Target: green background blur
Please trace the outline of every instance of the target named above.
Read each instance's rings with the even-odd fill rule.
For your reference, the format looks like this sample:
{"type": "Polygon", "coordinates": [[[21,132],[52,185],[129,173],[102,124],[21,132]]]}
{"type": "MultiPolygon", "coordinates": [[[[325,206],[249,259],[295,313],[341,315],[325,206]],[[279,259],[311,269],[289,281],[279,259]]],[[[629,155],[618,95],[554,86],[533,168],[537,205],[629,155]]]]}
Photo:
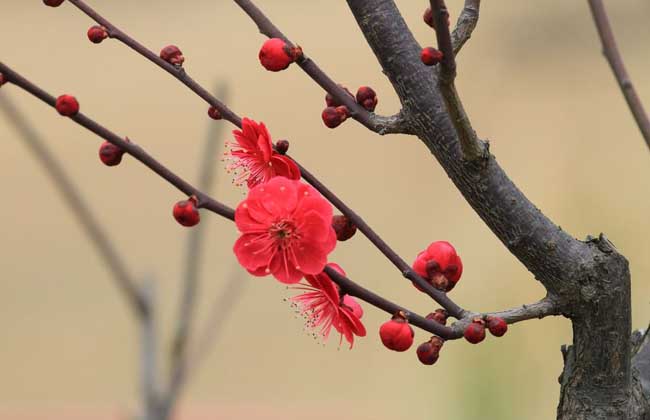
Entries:
{"type": "MultiPolygon", "coordinates": [[[[557,379],[562,367],[560,345],[571,342],[571,324],[561,317],[515,325],[504,338],[473,347],[461,341],[448,343],[435,367],[420,366],[413,351],[402,354],[385,351],[375,332],[387,316],[366,306],[368,337],[339,350],[335,337],[323,347],[303,331],[303,322],[283,299],[294,294],[270,278],[241,276],[230,249],[237,235],[231,223],[204,212],[203,221],[209,230],[200,315],[230,276],[239,275],[248,285],[224,330],[221,342],[201,368],[182,402],[181,418],[310,419],[330,418],[351,419],[554,419],[559,390],[557,379]]],[[[551,219],[579,238],[604,232],[630,261],[633,280],[633,326],[644,327],[650,319],[650,223],[650,157],[602,54],[586,1],[543,1],[484,1],[479,29],[460,55],[458,87],[475,128],[516,183],[551,219]]],[[[408,262],[432,240],[450,240],[462,256],[466,270],[452,297],[463,306],[478,311],[497,310],[541,299],[544,290],[471,210],[425,147],[415,137],[374,135],[352,120],[333,131],[320,122],[324,92],[296,67],[274,75],[261,69],[256,56],[263,39],[251,21],[229,0],[88,1],[112,21],[155,51],[168,43],[178,44],[185,54],[187,71],[207,88],[222,80],[230,86],[229,103],[236,113],[266,122],[275,138],[290,138],[291,152],[363,216],[408,262]]],[[[0,333],[0,419],[72,418],[121,418],[138,403],[137,329],[103,264],[39,166],[5,118],[0,115],[0,183],[4,200],[0,208],[0,333]]],[[[74,93],[84,112],[118,133],[129,136],[182,176],[194,181],[208,122],[205,103],[161,70],[117,42],[89,43],[85,33],[92,21],[68,3],[55,10],[39,1],[2,0],[0,15],[0,59],[54,94],[74,93]]],[[[117,168],[105,168],[97,159],[98,139],[31,97],[7,85],[0,92],[16,100],[62,160],[137,274],[152,273],[157,280],[165,339],[174,320],[187,230],[178,226],[169,213],[180,193],[129,157],[117,168]]],[[[353,89],[365,83],[379,93],[378,113],[393,114],[400,105],[343,1],[258,1],[275,23],[335,79],[353,89]]],[[[412,288],[360,234],[339,246],[333,256],[355,280],[412,309],[425,314],[436,307],[412,288]]],[[[646,0],[607,1],[618,41],[639,94],[650,107],[650,5],[646,0]]],[[[420,21],[426,1],[403,0],[396,2],[422,45],[434,45],[434,33],[420,21]]],[[[245,192],[232,186],[217,155],[220,177],[215,196],[234,207],[245,192]]],[[[448,0],[454,22],[463,2],[448,0]]],[[[428,336],[418,330],[416,344],[428,336]]]]}

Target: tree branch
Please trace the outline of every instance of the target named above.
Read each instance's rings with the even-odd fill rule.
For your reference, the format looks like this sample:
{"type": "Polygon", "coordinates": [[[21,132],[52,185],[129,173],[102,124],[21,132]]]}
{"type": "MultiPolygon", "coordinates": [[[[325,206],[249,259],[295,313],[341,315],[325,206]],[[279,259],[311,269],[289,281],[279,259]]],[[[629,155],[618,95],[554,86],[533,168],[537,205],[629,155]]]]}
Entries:
{"type": "Polygon", "coordinates": [[[195,81],[186,73],[183,67],[175,66],[162,59],[152,51],[147,48],[114,25],[81,0],[67,0],[72,4],[78,8],[96,22],[105,28],[110,37],[120,41],[150,61],[162,68],[189,88],[208,103],[219,110],[224,119],[241,128],[241,118],[195,81]]]}
{"type": "MultiPolygon", "coordinates": [[[[211,211],[234,221],[234,210],[213,199],[188,183],[156,160],[143,149],[134,143],[123,139],[86,116],[81,112],[70,119],[102,138],[114,144],[141,162],[150,169],[188,196],[196,196],[198,200],[197,206],[211,211]]],[[[0,61],[0,73],[4,74],[8,81],[20,87],[54,108],[56,101],[54,97],[21,76],[0,61]]]]}
{"type": "Polygon", "coordinates": [[[515,308],[501,311],[486,313],[469,313],[462,319],[452,324],[451,327],[457,334],[462,334],[469,323],[471,323],[475,317],[492,316],[503,319],[506,323],[511,324],[534,319],[542,319],[549,316],[556,316],[561,314],[557,300],[550,296],[548,296],[537,302],[530,304],[525,304],[515,308]]]}
{"type": "Polygon", "coordinates": [[[156,293],[155,284],[152,278],[147,278],[143,281],[142,290],[142,295],[150,310],[147,317],[143,317],[140,321],[140,343],[141,391],[143,399],[143,410],[145,420],[161,420],[158,418],[159,400],[159,389],[157,361],[158,361],[158,345],[156,319],[156,293]]]}
{"type": "Polygon", "coordinates": [[[455,55],[453,51],[451,36],[448,25],[449,19],[449,13],[444,0],[430,0],[431,9],[432,13],[432,17],[435,23],[435,27],[438,49],[444,54],[441,63],[441,78],[446,81],[453,82],[456,76],[456,68],[455,55]]]}
{"type": "MultiPolygon", "coordinates": [[[[395,253],[362,219],[303,167],[299,165],[304,179],[308,182],[329,200],[361,230],[400,271],[406,278],[414,282],[453,316],[459,318],[463,317],[463,309],[451,301],[444,293],[437,290],[411,270],[410,266],[395,253]]],[[[81,0],[69,0],[76,6],[128,46],[169,72],[213,106],[220,110],[224,114],[233,116],[228,121],[241,128],[241,119],[223,103],[217,100],[196,82],[188,78],[183,69],[171,65],[158,57],[135,40],[117,28],[110,22],[88,6],[81,0]]],[[[352,110],[357,109],[360,115],[364,115],[373,120],[377,129],[386,132],[394,132],[406,124],[406,119],[401,112],[397,115],[392,117],[379,117],[368,112],[354,101],[346,92],[326,75],[310,59],[306,59],[299,64],[306,72],[333,89],[332,94],[352,110]]],[[[251,1],[245,0],[235,0],[238,5],[257,23],[262,33],[268,36],[282,38],[289,44],[293,45],[251,1]]]]}
{"type": "Polygon", "coordinates": [[[650,149],[650,119],[644,108],[642,103],[632,83],[619,50],[602,0],[588,0],[589,5],[602,45],[604,54],[611,68],[623,94],[633,116],[649,149],[650,149]]]}
{"type": "Polygon", "coordinates": [[[326,266],[324,271],[334,282],[338,284],[344,293],[357,297],[366,302],[392,315],[400,311],[405,313],[409,323],[446,340],[451,340],[463,337],[463,331],[453,330],[449,327],[443,325],[423,317],[380,296],[354,282],[339,273],[333,268],[326,266]]]}
{"type": "MultiPolygon", "coordinates": [[[[208,209],[225,218],[234,221],[234,210],[218,202],[180,178],[149,155],[141,148],[130,142],[126,142],[119,137],[81,113],[69,118],[73,121],[121,148],[136,158],[168,182],[187,194],[196,196],[199,201],[199,206],[208,209]]],[[[399,310],[408,311],[399,306],[358,285],[349,279],[333,272],[326,267],[324,271],[328,273],[332,279],[337,278],[340,286],[350,291],[350,293],[371,304],[390,313],[394,313],[399,310]]],[[[54,108],[55,98],[24,78],[0,61],[0,72],[6,77],[7,81],[20,87],[54,108]]],[[[449,327],[443,326],[432,321],[413,315],[415,320],[412,324],[445,338],[456,338],[449,327]]],[[[413,273],[414,278],[424,281],[413,273]]]]}
{"type": "Polygon", "coordinates": [[[0,99],[0,107],[4,111],[24,142],[43,167],[56,188],[60,193],[68,207],[71,210],[108,268],[118,288],[125,297],[130,308],[138,318],[146,318],[149,308],[141,295],[138,285],[129,272],[124,261],[88,205],[70,177],[65,171],[64,167],[48,148],[47,144],[34,129],[24,116],[6,96],[2,95],[0,99]]]}
{"type": "MultiPolygon", "coordinates": [[[[169,415],[172,408],[179,395],[188,370],[188,343],[191,333],[195,309],[195,303],[199,287],[199,275],[201,263],[202,247],[204,243],[205,228],[203,224],[200,224],[189,232],[185,260],[185,268],[182,280],[183,290],[179,305],[179,312],[174,336],[172,340],[171,359],[171,375],[164,408],[165,418],[169,415]]],[[[209,192],[213,188],[215,179],[214,162],[214,157],[218,155],[218,147],[222,143],[223,125],[211,122],[203,150],[201,154],[203,159],[200,168],[198,187],[201,191],[209,192]]],[[[221,84],[217,91],[217,97],[225,98],[226,93],[226,86],[221,84]]]]}
{"type": "Polygon", "coordinates": [[[440,68],[439,87],[444,99],[446,107],[457,134],[463,153],[463,158],[469,161],[476,161],[485,157],[486,152],[485,147],[478,138],[473,128],[456,89],[454,81],[456,76],[456,65],[448,23],[449,14],[443,0],[430,0],[432,13],[436,23],[436,36],[439,50],[443,52],[443,57],[440,68]]]}
{"type": "Polygon", "coordinates": [[[351,221],[386,258],[408,279],[419,287],[427,294],[444,308],[452,316],[459,319],[463,318],[466,311],[456,304],[443,292],[435,288],[425,280],[412,270],[411,266],[398,255],[362,218],[349,207],[305,168],[299,165],[303,178],[313,186],[351,221]]]}
{"type": "Polygon", "coordinates": [[[477,25],[479,19],[480,5],[480,0],[465,0],[465,5],[457,21],[456,27],[451,35],[454,55],[458,55],[458,54],[464,45],[471,37],[473,32],[477,25]]]}
{"type": "Polygon", "coordinates": [[[224,326],[230,318],[234,307],[240,300],[247,282],[242,277],[242,270],[237,267],[237,271],[230,275],[226,284],[222,291],[212,304],[208,316],[201,333],[197,334],[197,339],[192,347],[191,355],[188,358],[188,364],[186,380],[193,374],[215,346],[220,339],[224,326]]]}
{"type": "MultiPolygon", "coordinates": [[[[302,59],[298,60],[296,64],[321,87],[341,103],[347,107],[350,112],[350,116],[372,131],[381,134],[397,133],[410,134],[411,130],[407,120],[402,119],[397,123],[386,126],[385,122],[391,121],[390,117],[379,117],[368,111],[360,105],[339,85],[326,74],[313,60],[303,53],[302,59]]],[[[291,47],[295,46],[271,21],[251,0],[234,0],[237,5],[253,20],[262,34],[270,38],[279,38],[283,40],[291,47]]]]}
{"type": "Polygon", "coordinates": [[[557,301],[560,312],[571,319],[573,326],[575,355],[565,372],[558,419],[609,419],[614,412],[620,418],[639,419],[630,415],[629,407],[641,408],[630,398],[638,389],[631,379],[630,342],[631,319],[630,304],[630,275],[627,261],[604,236],[584,242],[576,240],[557,226],[532,204],[508,177],[492,155],[485,153],[484,158],[475,161],[463,159],[464,151],[459,144],[460,133],[451,108],[444,103],[449,99],[436,88],[439,84],[439,75],[420,63],[420,47],[401,16],[393,0],[346,0],[368,42],[403,103],[417,135],[435,156],[464,197],[485,223],[504,244],[534,275],[557,301]]]}

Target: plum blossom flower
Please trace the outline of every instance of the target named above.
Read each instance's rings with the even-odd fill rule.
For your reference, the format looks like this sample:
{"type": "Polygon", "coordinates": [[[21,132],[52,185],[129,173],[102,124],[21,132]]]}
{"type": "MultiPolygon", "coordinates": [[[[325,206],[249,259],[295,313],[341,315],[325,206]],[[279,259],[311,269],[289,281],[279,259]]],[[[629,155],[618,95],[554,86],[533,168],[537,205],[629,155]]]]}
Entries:
{"type": "Polygon", "coordinates": [[[313,187],[284,177],[275,177],[266,183],[255,186],[250,190],[246,199],[240,203],[235,212],[235,222],[241,234],[234,246],[234,251],[241,265],[256,277],[271,274],[280,282],[290,284],[299,282],[304,275],[315,275],[321,273],[327,262],[327,256],[336,247],[336,234],[331,225],[332,207],[313,187]]]}
{"type": "MultiPolygon", "coordinates": [[[[324,271],[318,274],[305,276],[306,282],[292,287],[306,292],[290,299],[300,308],[301,313],[307,318],[308,326],[314,329],[320,329],[318,333],[326,341],[333,326],[340,334],[339,345],[345,337],[352,349],[355,335],[363,338],[366,334],[365,328],[360,319],[363,315],[363,310],[357,301],[349,295],[340,295],[338,287],[324,271]]],[[[345,276],[344,272],[337,264],[331,263],[327,265],[345,276]]]]}
{"type": "Polygon", "coordinates": [[[230,149],[226,154],[231,163],[227,166],[227,170],[236,172],[235,184],[242,185],[245,180],[249,188],[264,183],[277,176],[281,176],[295,180],[300,179],[300,171],[296,163],[290,158],[274,151],[271,137],[265,125],[243,117],[242,124],[242,130],[233,130],[235,142],[228,142],[227,145],[230,149]]]}

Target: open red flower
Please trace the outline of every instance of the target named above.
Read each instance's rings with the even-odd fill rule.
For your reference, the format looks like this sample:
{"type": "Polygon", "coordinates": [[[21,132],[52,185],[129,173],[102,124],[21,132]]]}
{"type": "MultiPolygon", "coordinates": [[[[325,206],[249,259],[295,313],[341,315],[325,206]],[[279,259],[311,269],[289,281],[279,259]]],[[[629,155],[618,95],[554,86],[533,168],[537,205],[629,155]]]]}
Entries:
{"type": "Polygon", "coordinates": [[[233,162],[228,166],[228,170],[239,172],[235,180],[238,185],[242,185],[245,179],[249,188],[264,183],[277,176],[281,176],[295,180],[300,179],[300,171],[297,165],[292,159],[273,150],[271,137],[265,125],[246,118],[242,119],[242,130],[234,130],[233,132],[236,142],[231,142],[227,144],[230,148],[230,158],[233,162]]]}
{"type": "MultiPolygon", "coordinates": [[[[360,319],[363,315],[363,310],[353,297],[348,295],[340,296],[338,287],[326,273],[322,272],[316,275],[309,275],[305,276],[306,283],[301,283],[293,288],[306,291],[304,293],[290,299],[297,304],[303,315],[307,318],[307,322],[310,327],[315,329],[320,328],[319,334],[323,337],[323,340],[327,340],[333,326],[340,334],[340,345],[344,336],[352,348],[355,335],[363,338],[366,334],[365,328],[360,319]]],[[[341,274],[346,274],[337,264],[330,263],[329,266],[341,274]]]]}
{"type": "Polygon", "coordinates": [[[258,185],[250,190],[246,199],[240,203],[235,212],[235,222],[242,235],[234,244],[234,251],[241,265],[254,275],[259,276],[273,274],[276,279],[284,283],[297,283],[305,275],[315,275],[321,273],[327,262],[327,256],[336,246],[336,234],[331,225],[332,207],[313,187],[284,177],[275,177],[266,183],[258,185]]]}
{"type": "Polygon", "coordinates": [[[413,265],[414,271],[435,287],[446,292],[452,290],[461,277],[463,269],[462,262],[455,249],[449,242],[443,241],[437,241],[432,243],[423,251],[419,253],[413,265]]]}

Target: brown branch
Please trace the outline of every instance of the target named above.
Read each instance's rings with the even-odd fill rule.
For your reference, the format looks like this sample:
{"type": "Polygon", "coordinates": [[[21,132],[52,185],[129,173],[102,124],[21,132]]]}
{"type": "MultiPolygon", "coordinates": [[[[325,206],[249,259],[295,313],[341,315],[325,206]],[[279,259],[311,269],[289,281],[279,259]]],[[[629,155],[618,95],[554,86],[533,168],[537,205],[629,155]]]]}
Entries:
{"type": "Polygon", "coordinates": [[[477,25],[479,19],[480,5],[480,0],[465,0],[465,5],[457,21],[456,26],[451,36],[454,55],[457,56],[464,45],[471,37],[473,32],[477,25]]]}
{"type": "Polygon", "coordinates": [[[441,78],[450,83],[456,78],[456,68],[455,55],[453,51],[451,36],[448,25],[449,19],[449,13],[444,0],[430,0],[432,15],[434,22],[438,48],[443,54],[441,65],[441,78]]]}
{"type": "MultiPolygon", "coordinates": [[[[131,142],[127,142],[81,113],[69,119],[121,148],[127,153],[133,156],[168,182],[187,194],[196,196],[200,207],[208,209],[225,218],[234,221],[234,210],[218,202],[180,178],[149,155],[141,148],[131,142]]],[[[390,313],[394,313],[398,310],[410,311],[385,299],[362,287],[326,267],[325,271],[333,278],[339,279],[339,285],[361,299],[373,305],[390,313]]],[[[14,71],[0,61],[0,72],[6,77],[7,81],[18,86],[54,108],[55,98],[14,71]]],[[[428,331],[439,335],[444,338],[456,338],[450,329],[439,324],[430,322],[413,314],[415,320],[413,324],[428,331]]]]}
{"type": "MultiPolygon", "coordinates": [[[[379,117],[368,111],[360,105],[339,85],[326,74],[313,60],[303,53],[303,57],[296,62],[304,72],[308,75],[321,87],[349,109],[350,116],[372,131],[381,134],[397,133],[410,134],[411,130],[406,119],[400,113],[393,117],[379,117]]],[[[283,40],[291,47],[295,46],[251,0],[233,0],[253,20],[262,34],[270,38],[279,38],[283,40]]]]}
{"type": "Polygon", "coordinates": [[[414,325],[432,334],[437,335],[446,340],[451,340],[461,338],[464,332],[457,330],[452,330],[450,327],[444,326],[434,321],[425,318],[405,308],[393,303],[352,281],[348,278],[342,275],[332,268],[327,266],[324,270],[333,281],[339,285],[342,291],[349,295],[357,297],[366,302],[390,314],[394,314],[400,311],[405,313],[410,324],[414,325]]]}
{"type": "MultiPolygon", "coordinates": [[[[102,138],[114,144],[141,162],[150,169],[188,196],[196,196],[198,200],[197,206],[211,211],[231,220],[234,220],[234,210],[213,199],[184,180],[160,163],[139,146],[131,141],[127,141],[97,123],[80,112],[70,119],[102,138]]],[[[6,77],[8,81],[20,87],[54,108],[56,101],[54,97],[21,76],[0,61],[0,72],[6,77]]]]}
{"type": "Polygon", "coordinates": [[[604,54],[611,68],[623,94],[633,116],[649,149],[650,149],[650,119],[634,87],[618,48],[615,37],[608,18],[607,13],[602,0],[588,0],[590,8],[602,45],[604,54]]]}
{"type": "Polygon", "coordinates": [[[244,291],[245,286],[248,284],[243,277],[241,268],[235,267],[238,269],[229,276],[228,281],[223,290],[212,303],[210,311],[201,333],[197,334],[197,339],[192,348],[191,355],[187,358],[188,363],[186,381],[192,375],[206,358],[219,340],[223,331],[224,326],[230,318],[235,305],[239,302],[244,291]]]}
{"type": "MultiPolygon", "coordinates": [[[[370,241],[377,246],[380,250],[400,271],[405,277],[415,283],[449,312],[453,316],[459,318],[463,317],[463,309],[451,301],[444,293],[437,290],[411,270],[410,266],[393,251],[362,219],[303,167],[300,167],[304,179],[312,185],[345,215],[353,221],[370,241]]],[[[126,45],[169,72],[213,106],[222,112],[232,116],[228,121],[241,128],[241,118],[221,102],[217,100],[196,82],[190,79],[192,83],[187,83],[187,76],[182,68],[172,66],[158,57],[135,40],[117,28],[105,18],[88,6],[82,0],[69,0],[76,6],[94,20],[103,26],[126,45]]],[[[375,128],[388,132],[392,128],[404,125],[405,121],[401,114],[391,117],[379,117],[368,112],[354,101],[346,92],[326,75],[311,60],[307,59],[298,64],[316,80],[321,82],[333,89],[331,93],[352,110],[357,109],[360,114],[372,119],[376,122],[375,128]]],[[[262,33],[268,36],[282,38],[289,44],[293,45],[251,1],[245,0],[236,0],[237,4],[257,23],[262,33]]]]}
{"type": "Polygon", "coordinates": [[[303,177],[349,219],[402,274],[406,278],[418,286],[433,299],[449,312],[450,315],[458,319],[463,318],[466,311],[459,306],[449,298],[447,294],[435,288],[425,280],[412,270],[411,266],[398,255],[366,222],[314,176],[307,170],[299,165],[303,177]]]}
{"type": "Polygon", "coordinates": [[[194,80],[186,73],[183,67],[175,66],[162,59],[156,54],[118,28],[102,16],[81,0],[67,0],[72,4],[78,8],[97,23],[106,28],[110,37],[120,41],[138,53],[166,71],[185,85],[212,106],[219,110],[224,119],[241,128],[241,118],[194,80]]]}
{"type": "Polygon", "coordinates": [[[455,128],[462,151],[464,159],[468,161],[476,161],[484,157],[486,152],[485,147],[479,139],[474,130],[455,87],[456,67],[455,56],[448,24],[449,14],[443,0],[430,0],[432,14],[436,24],[436,35],[438,47],[443,54],[443,59],[441,63],[439,74],[439,86],[450,118],[455,128]]]}
{"type": "Polygon", "coordinates": [[[450,326],[457,333],[462,334],[466,327],[476,317],[492,316],[501,318],[509,324],[513,324],[524,321],[535,319],[542,319],[549,316],[556,316],[561,314],[559,306],[556,299],[550,296],[548,296],[537,302],[530,304],[525,304],[515,308],[501,311],[485,313],[471,313],[466,315],[463,319],[458,321],[450,326]]]}
{"type": "Polygon", "coordinates": [[[140,319],[140,346],[141,390],[143,403],[142,408],[144,415],[144,419],[152,420],[156,419],[160,400],[158,370],[158,351],[159,351],[156,320],[156,284],[151,277],[146,277],[142,283],[142,296],[150,310],[147,317],[140,319]]]}
{"type": "MultiPolygon", "coordinates": [[[[195,303],[199,287],[199,276],[205,232],[204,224],[200,224],[189,232],[186,248],[184,274],[182,280],[183,290],[179,305],[179,310],[171,352],[171,370],[170,381],[163,409],[168,416],[181,391],[188,369],[188,343],[191,333],[195,309],[195,303]]],[[[222,142],[223,132],[223,125],[211,121],[204,147],[201,155],[203,160],[200,166],[200,171],[198,183],[198,188],[206,192],[212,191],[215,181],[215,158],[218,154],[219,146],[222,142]]],[[[226,85],[221,85],[217,90],[217,95],[223,98],[226,94],[226,85]]]]}
{"type": "Polygon", "coordinates": [[[49,149],[46,143],[27,120],[24,116],[6,96],[2,95],[0,99],[0,106],[34,156],[38,159],[51,180],[78,221],[108,268],[118,288],[122,293],[138,318],[146,318],[150,309],[141,295],[138,285],[131,275],[118,251],[86,202],[70,176],[66,172],[63,166],[49,149]]]}

